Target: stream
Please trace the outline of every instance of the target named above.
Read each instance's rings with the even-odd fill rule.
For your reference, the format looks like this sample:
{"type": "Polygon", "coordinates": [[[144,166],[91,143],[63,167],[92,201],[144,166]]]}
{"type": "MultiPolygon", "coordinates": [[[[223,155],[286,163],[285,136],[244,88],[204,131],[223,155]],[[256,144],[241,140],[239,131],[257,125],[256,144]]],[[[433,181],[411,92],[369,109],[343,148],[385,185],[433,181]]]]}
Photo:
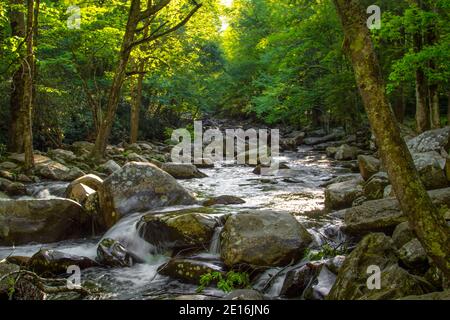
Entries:
{"type": "MultiPolygon", "coordinates": [[[[216,163],[215,168],[200,170],[209,176],[205,178],[189,180],[177,180],[199,199],[222,195],[233,195],[243,199],[247,202],[241,205],[217,206],[217,213],[228,213],[235,214],[247,209],[270,209],[290,212],[303,224],[314,237],[312,249],[319,249],[325,242],[342,243],[345,239],[339,229],[342,222],[339,218],[324,214],[324,192],[323,184],[336,176],[345,174],[349,172],[337,163],[326,158],[325,154],[314,151],[308,147],[300,147],[297,152],[283,152],[278,160],[285,162],[290,168],[275,176],[259,176],[253,173],[253,167],[225,163],[216,163]]],[[[146,213],[134,213],[125,217],[109,230],[103,237],[113,238],[127,244],[127,248],[146,262],[128,268],[93,268],[81,271],[82,281],[91,281],[102,287],[107,293],[102,299],[143,299],[168,298],[183,295],[196,295],[197,285],[182,284],[178,281],[158,274],[157,269],[160,265],[168,261],[170,257],[161,253],[151,245],[140,238],[135,226],[137,222],[146,213]]],[[[15,247],[0,247],[0,260],[10,255],[31,256],[42,248],[54,249],[76,255],[85,256],[95,260],[97,245],[101,238],[92,238],[48,244],[33,244],[15,247]]],[[[277,298],[286,273],[289,269],[307,263],[301,260],[297,265],[286,268],[273,268],[263,273],[252,284],[255,289],[263,290],[268,297],[277,298]]],[[[68,184],[59,182],[49,182],[29,185],[33,198],[58,197],[68,184]]],[[[220,227],[218,227],[207,252],[199,253],[199,258],[218,260],[220,255],[220,227]]],[[[202,294],[215,297],[224,297],[224,292],[208,287],[202,294]]],[[[162,211],[172,211],[182,209],[187,207],[167,207],[162,211]]]]}

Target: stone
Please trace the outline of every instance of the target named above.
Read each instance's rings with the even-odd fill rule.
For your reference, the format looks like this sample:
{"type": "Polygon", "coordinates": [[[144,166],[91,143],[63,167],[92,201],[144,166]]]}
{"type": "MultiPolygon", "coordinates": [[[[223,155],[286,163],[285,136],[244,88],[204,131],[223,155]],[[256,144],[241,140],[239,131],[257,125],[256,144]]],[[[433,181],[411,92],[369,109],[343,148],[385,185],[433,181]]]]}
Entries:
{"type": "Polygon", "coordinates": [[[304,251],[312,241],[312,237],[304,227],[290,214],[286,212],[279,212],[264,210],[257,210],[242,212],[228,217],[221,234],[221,257],[227,266],[236,266],[240,264],[245,264],[253,266],[283,266],[297,260],[303,256],[304,251]]]}
{"type": "Polygon", "coordinates": [[[96,192],[95,190],[87,186],[82,183],[79,183],[75,185],[70,189],[70,193],[66,194],[66,198],[73,200],[83,205],[87,198],[92,194],[96,192]]]}
{"type": "Polygon", "coordinates": [[[450,290],[446,290],[446,291],[427,293],[429,294],[419,295],[413,295],[400,298],[399,300],[425,300],[423,301],[432,300],[450,300],[450,290]]]}
{"type": "Polygon", "coordinates": [[[246,201],[238,197],[229,195],[221,195],[223,196],[214,197],[207,200],[203,202],[203,206],[223,205],[227,205],[242,204],[246,201]]]}
{"type": "Polygon", "coordinates": [[[372,156],[366,155],[359,155],[357,159],[360,172],[360,173],[364,180],[369,180],[369,178],[378,172],[379,172],[381,164],[380,160],[372,156]]]}
{"type": "Polygon", "coordinates": [[[424,185],[427,190],[443,188],[448,186],[448,181],[444,171],[445,167],[445,158],[441,157],[437,152],[433,151],[425,153],[418,153],[412,154],[415,166],[424,185]]]}
{"type": "Polygon", "coordinates": [[[83,184],[96,191],[100,188],[103,183],[103,179],[102,179],[96,175],[92,174],[87,174],[71,182],[67,188],[66,193],[66,194],[70,194],[71,190],[75,185],[79,184],[83,184]]]}
{"type": "Polygon", "coordinates": [[[132,152],[133,153],[130,153],[126,156],[128,161],[141,162],[149,162],[146,158],[136,153],[132,152]]]}
{"type": "Polygon", "coordinates": [[[402,247],[407,243],[414,239],[416,237],[413,231],[409,226],[409,222],[405,221],[397,225],[392,235],[392,237],[394,244],[398,249],[402,247]]]}
{"type": "Polygon", "coordinates": [[[72,200],[59,198],[53,198],[51,199],[32,199],[10,200],[0,200],[0,245],[8,245],[6,246],[26,244],[31,242],[48,243],[83,237],[89,233],[90,229],[90,219],[79,204],[72,200]]]}
{"type": "Polygon", "coordinates": [[[121,218],[131,213],[148,211],[159,207],[179,205],[191,205],[196,203],[195,198],[175,180],[172,176],[150,163],[129,162],[123,167],[106,178],[100,189],[98,190],[100,207],[106,226],[111,226],[121,218]]]}
{"type": "Polygon", "coordinates": [[[187,210],[178,212],[155,214],[150,214],[143,216],[137,225],[137,228],[141,237],[152,245],[171,249],[196,248],[203,248],[207,247],[211,241],[215,228],[219,225],[220,221],[216,216],[194,211],[187,210]]]}
{"type": "Polygon", "coordinates": [[[113,239],[105,238],[99,244],[97,248],[97,262],[104,266],[113,267],[130,267],[134,264],[133,255],[129,253],[125,247],[119,242],[113,239]]]}
{"type": "Polygon", "coordinates": [[[99,166],[100,171],[104,172],[108,174],[111,174],[121,169],[120,165],[119,165],[113,160],[108,160],[108,161],[99,166]]]}
{"type": "Polygon", "coordinates": [[[10,196],[17,196],[26,195],[26,188],[24,184],[19,182],[13,182],[9,180],[4,178],[0,178],[0,191],[4,192],[10,196]]]}
{"type": "Polygon", "coordinates": [[[425,250],[418,239],[416,237],[401,247],[398,252],[399,254],[399,258],[401,262],[408,270],[412,270],[416,273],[425,273],[429,266],[428,259],[425,250]]]}
{"type": "Polygon", "coordinates": [[[89,142],[85,141],[77,141],[72,144],[72,150],[77,154],[87,154],[92,151],[92,150],[94,147],[94,143],[89,142]]]}
{"type": "Polygon", "coordinates": [[[411,275],[397,264],[397,258],[392,239],[381,233],[373,233],[366,236],[346,258],[344,263],[339,272],[336,280],[329,294],[326,298],[328,300],[381,300],[396,299],[410,295],[419,295],[429,293],[432,289],[431,285],[423,279],[419,277],[411,275]],[[377,266],[380,271],[380,279],[381,285],[379,290],[371,290],[367,285],[368,278],[371,274],[367,272],[371,266],[377,266]]]}
{"type": "Polygon", "coordinates": [[[321,263],[308,263],[300,267],[290,270],[287,272],[279,295],[291,298],[298,297],[302,297],[304,291],[309,287],[312,282],[318,275],[321,269],[322,265],[321,263]]]}
{"type": "Polygon", "coordinates": [[[392,185],[387,185],[389,186],[386,186],[383,192],[383,198],[388,198],[395,197],[395,193],[392,187],[392,185]]]}
{"type": "Polygon", "coordinates": [[[259,300],[265,300],[264,295],[257,291],[252,289],[237,289],[226,295],[222,300],[248,300],[252,301],[259,300]]]}
{"type": "Polygon", "coordinates": [[[346,144],[344,144],[337,148],[335,155],[335,160],[341,161],[346,160],[352,160],[356,159],[357,155],[357,149],[346,144]]]}
{"type": "Polygon", "coordinates": [[[42,249],[32,256],[28,262],[27,267],[30,270],[42,276],[50,277],[68,273],[69,266],[77,266],[81,270],[98,266],[96,262],[86,257],[77,256],[54,250],[46,249],[42,249]]]}
{"type": "Polygon", "coordinates": [[[18,167],[17,164],[13,163],[14,162],[4,161],[6,162],[1,162],[0,165],[0,170],[5,170],[7,171],[16,169],[18,167]]]}
{"type": "Polygon", "coordinates": [[[17,274],[12,274],[11,273],[20,271],[20,266],[11,263],[5,262],[0,262],[0,280],[0,290],[0,300],[43,300],[46,298],[46,294],[39,289],[36,285],[32,283],[28,280],[23,277],[18,277],[17,274]],[[10,276],[6,275],[11,274],[10,276]],[[11,285],[14,284],[14,287],[11,285]]]}
{"type": "Polygon", "coordinates": [[[49,157],[57,161],[61,160],[60,159],[66,162],[70,162],[76,160],[77,157],[76,156],[72,151],[60,149],[53,149],[55,150],[50,150],[47,154],[49,157]]]}
{"type": "Polygon", "coordinates": [[[202,178],[207,176],[207,175],[198,170],[198,168],[194,165],[190,164],[172,163],[164,163],[160,166],[162,170],[168,173],[172,176],[177,179],[185,179],[202,178]]]}
{"type": "Polygon", "coordinates": [[[363,189],[362,185],[363,181],[360,177],[357,177],[346,181],[332,184],[326,187],[325,192],[325,207],[328,211],[344,209],[345,208],[351,207],[354,200],[363,195],[363,189]]]}
{"type": "Polygon", "coordinates": [[[189,257],[185,258],[173,258],[158,268],[158,273],[162,275],[172,277],[170,278],[176,279],[184,283],[188,283],[192,284],[199,285],[201,276],[208,273],[217,272],[221,273],[225,276],[225,269],[223,264],[219,261],[208,261],[208,259],[203,259],[200,257],[189,257]]]}
{"type": "Polygon", "coordinates": [[[414,138],[407,141],[407,145],[411,153],[420,153],[432,151],[441,152],[441,148],[446,151],[449,150],[450,145],[449,144],[450,131],[450,127],[445,127],[440,129],[430,130],[425,132],[414,138]]]}
{"type": "Polygon", "coordinates": [[[384,191],[386,187],[390,184],[389,179],[387,173],[384,172],[380,172],[375,174],[364,184],[363,189],[364,194],[367,199],[370,200],[382,199],[384,195],[384,191]]]}
{"type": "Polygon", "coordinates": [[[36,174],[43,178],[52,180],[61,181],[72,181],[86,174],[83,171],[76,167],[69,168],[62,164],[58,162],[51,160],[51,161],[40,163],[35,165],[35,170],[36,174]]]}
{"type": "Polygon", "coordinates": [[[331,147],[327,147],[325,151],[326,151],[327,157],[332,158],[334,159],[336,154],[338,150],[338,148],[337,147],[329,146],[331,147]]]}

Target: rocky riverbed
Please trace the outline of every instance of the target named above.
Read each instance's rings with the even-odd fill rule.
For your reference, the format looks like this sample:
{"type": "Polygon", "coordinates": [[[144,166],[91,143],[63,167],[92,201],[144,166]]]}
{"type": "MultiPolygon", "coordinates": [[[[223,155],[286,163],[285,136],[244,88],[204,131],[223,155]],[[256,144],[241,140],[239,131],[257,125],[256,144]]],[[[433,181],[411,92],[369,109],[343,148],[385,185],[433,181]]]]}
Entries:
{"type": "MultiPolygon", "coordinates": [[[[238,164],[231,161],[199,166],[169,164],[170,145],[150,143],[108,147],[108,159],[101,165],[90,163],[88,154],[92,144],[79,141],[66,150],[59,149],[36,155],[36,169],[33,175],[25,175],[20,171],[21,155],[10,154],[1,164],[0,237],[0,292],[8,292],[7,281],[12,276],[11,272],[30,271],[42,281],[49,278],[68,277],[67,268],[72,265],[80,267],[82,284],[90,292],[64,292],[46,295],[46,298],[135,299],[216,299],[225,298],[260,299],[393,299],[436,292],[433,297],[445,295],[446,280],[431,266],[420,244],[412,233],[392,194],[388,178],[376,156],[376,150],[365,133],[347,136],[340,129],[328,134],[321,131],[306,133],[290,132],[280,141],[284,151],[278,159],[284,169],[273,175],[259,175],[258,167],[238,164]],[[214,280],[199,290],[201,275],[216,274],[226,278],[231,270],[248,280],[240,290],[221,290],[214,280]],[[375,291],[366,290],[367,268],[372,265],[380,266],[383,290],[375,291]]],[[[418,168],[436,204],[443,208],[450,204],[450,191],[445,167],[447,155],[442,152],[449,140],[449,128],[429,133],[408,141],[418,168]]],[[[31,283],[14,292],[16,298],[44,298],[43,289],[31,283]]]]}

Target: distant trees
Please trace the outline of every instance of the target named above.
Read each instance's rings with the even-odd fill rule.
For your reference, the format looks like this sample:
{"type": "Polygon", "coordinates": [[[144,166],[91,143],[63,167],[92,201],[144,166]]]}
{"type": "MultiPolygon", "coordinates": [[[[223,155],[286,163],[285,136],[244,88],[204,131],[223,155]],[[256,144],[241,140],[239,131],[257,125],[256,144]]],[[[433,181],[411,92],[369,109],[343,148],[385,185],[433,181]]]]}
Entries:
{"type": "Polygon", "coordinates": [[[335,5],[342,22],[345,36],[345,49],[348,53],[353,65],[356,79],[372,129],[378,144],[381,157],[389,175],[390,180],[403,212],[407,215],[410,224],[425,249],[427,254],[445,275],[450,278],[450,231],[443,216],[436,210],[421,181],[415,168],[414,163],[405,142],[401,136],[395,117],[385,93],[385,86],[380,68],[372,42],[369,30],[366,26],[366,15],[360,0],[334,0],[335,5]]]}

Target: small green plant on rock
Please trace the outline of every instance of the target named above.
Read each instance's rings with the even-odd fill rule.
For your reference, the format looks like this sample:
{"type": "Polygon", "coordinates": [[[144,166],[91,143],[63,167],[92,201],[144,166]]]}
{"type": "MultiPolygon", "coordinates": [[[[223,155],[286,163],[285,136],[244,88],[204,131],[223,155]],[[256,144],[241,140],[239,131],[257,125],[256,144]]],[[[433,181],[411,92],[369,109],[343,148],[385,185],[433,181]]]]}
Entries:
{"type": "Polygon", "coordinates": [[[325,258],[330,258],[334,257],[338,255],[344,255],[348,252],[346,247],[338,247],[334,248],[329,244],[325,244],[321,247],[321,251],[314,251],[308,248],[305,252],[305,258],[311,261],[315,261],[324,259],[325,258]]]}
{"type": "Polygon", "coordinates": [[[227,293],[232,291],[236,289],[248,288],[250,285],[250,281],[248,273],[244,272],[239,272],[229,271],[225,276],[219,272],[215,272],[207,273],[201,276],[200,281],[200,285],[197,289],[197,292],[201,292],[208,286],[213,282],[217,282],[217,288],[227,293]]]}

